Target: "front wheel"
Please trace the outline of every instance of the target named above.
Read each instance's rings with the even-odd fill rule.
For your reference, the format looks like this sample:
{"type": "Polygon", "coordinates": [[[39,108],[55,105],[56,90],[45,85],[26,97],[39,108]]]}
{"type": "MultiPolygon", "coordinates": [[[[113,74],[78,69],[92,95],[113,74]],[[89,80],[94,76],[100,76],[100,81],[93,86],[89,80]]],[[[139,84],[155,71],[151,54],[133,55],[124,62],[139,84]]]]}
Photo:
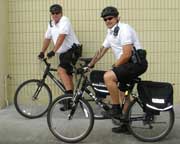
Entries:
{"type": "Polygon", "coordinates": [[[54,100],[48,111],[47,120],[49,128],[53,135],[57,138],[65,142],[71,143],[74,142],[78,142],[82,140],[88,136],[91,131],[93,127],[94,123],[93,111],[92,111],[91,107],[87,101],[83,99],[79,99],[79,100],[77,104],[74,108],[75,111],[74,112],[71,118],[70,119],[70,114],[71,114],[73,110],[72,105],[72,95],[68,95],[66,94],[64,95],[59,97],[54,100]],[[67,108],[68,109],[62,110],[62,109],[64,106],[65,101],[71,101],[70,107],[69,105],[67,108]]]}
{"type": "Polygon", "coordinates": [[[172,128],[174,123],[174,111],[175,110],[171,109],[167,111],[159,111],[152,114],[146,113],[143,110],[141,103],[137,101],[134,101],[130,106],[128,116],[129,114],[129,129],[132,134],[137,138],[142,141],[149,142],[153,142],[161,140],[163,138],[168,135],[172,128]]]}
{"type": "Polygon", "coordinates": [[[52,101],[52,96],[50,88],[44,83],[43,83],[39,80],[35,79],[31,79],[24,82],[18,87],[15,93],[14,100],[15,107],[18,112],[23,116],[31,119],[40,117],[46,113],[52,101]]]}

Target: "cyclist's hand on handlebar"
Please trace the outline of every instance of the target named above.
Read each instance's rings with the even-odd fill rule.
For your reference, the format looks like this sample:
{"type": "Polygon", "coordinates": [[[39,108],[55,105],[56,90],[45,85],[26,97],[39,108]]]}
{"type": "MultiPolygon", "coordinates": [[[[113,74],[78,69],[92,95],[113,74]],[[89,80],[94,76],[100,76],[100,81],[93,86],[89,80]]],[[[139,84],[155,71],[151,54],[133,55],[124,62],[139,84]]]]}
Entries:
{"type": "Polygon", "coordinates": [[[53,51],[49,51],[51,52],[47,53],[47,57],[50,58],[54,56],[55,56],[55,52],[53,51]]]}
{"type": "Polygon", "coordinates": [[[43,59],[44,57],[44,53],[42,52],[40,52],[38,56],[39,59],[43,59]]]}
{"type": "Polygon", "coordinates": [[[90,71],[90,68],[86,66],[84,67],[80,67],[82,68],[77,69],[77,74],[82,74],[87,72],[90,71]]]}
{"type": "Polygon", "coordinates": [[[89,67],[83,67],[84,72],[87,72],[91,69],[89,67]]]}

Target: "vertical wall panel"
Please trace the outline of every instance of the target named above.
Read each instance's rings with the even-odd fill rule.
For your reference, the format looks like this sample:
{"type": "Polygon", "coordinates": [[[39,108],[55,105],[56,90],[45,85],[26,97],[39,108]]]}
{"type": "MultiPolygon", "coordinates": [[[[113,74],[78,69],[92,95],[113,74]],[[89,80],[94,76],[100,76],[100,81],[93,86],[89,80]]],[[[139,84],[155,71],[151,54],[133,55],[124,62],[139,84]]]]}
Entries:
{"type": "MultiPolygon", "coordinates": [[[[106,33],[106,27],[100,16],[101,11],[104,7],[109,5],[116,6],[120,13],[121,21],[132,25],[136,30],[139,36],[142,46],[147,50],[148,54],[149,67],[147,72],[143,75],[143,79],[159,81],[166,81],[175,83],[174,89],[175,91],[175,102],[180,102],[180,99],[178,95],[180,91],[180,48],[179,50],[180,42],[180,21],[179,17],[180,9],[180,0],[103,0],[8,0],[9,4],[9,50],[8,48],[9,56],[9,73],[12,77],[12,79],[9,83],[9,89],[10,87],[9,96],[11,101],[18,84],[24,80],[31,78],[40,78],[41,74],[42,74],[41,67],[43,67],[37,59],[37,55],[41,49],[43,37],[45,31],[49,20],[49,6],[54,3],[58,3],[62,5],[64,10],[64,14],[70,18],[76,33],[80,41],[83,45],[83,56],[92,56],[96,50],[100,48],[106,33]]],[[[97,69],[106,69],[110,68],[114,60],[111,50],[96,66],[97,69]]],[[[55,96],[59,95],[60,93],[50,80],[48,82],[53,90],[55,96]]],[[[57,57],[50,61],[56,66],[58,62],[57,57]]]]}
{"type": "Polygon", "coordinates": [[[1,1],[0,10],[0,15],[1,19],[0,24],[0,56],[0,109],[4,107],[8,104],[7,101],[7,90],[8,72],[8,15],[7,11],[8,7],[8,2],[6,1],[1,1]]]}

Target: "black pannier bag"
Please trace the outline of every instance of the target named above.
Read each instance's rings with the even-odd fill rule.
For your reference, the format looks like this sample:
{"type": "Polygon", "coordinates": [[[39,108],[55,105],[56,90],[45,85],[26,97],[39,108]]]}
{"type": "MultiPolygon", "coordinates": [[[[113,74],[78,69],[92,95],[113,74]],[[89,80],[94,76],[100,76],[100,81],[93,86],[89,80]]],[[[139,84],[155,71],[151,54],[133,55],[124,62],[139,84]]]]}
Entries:
{"type": "Polygon", "coordinates": [[[104,83],[104,79],[103,78],[104,74],[106,71],[97,70],[93,70],[90,74],[90,80],[92,84],[95,91],[96,97],[101,98],[106,98],[107,95],[109,95],[109,93],[104,83]]]}
{"type": "Polygon", "coordinates": [[[163,111],[171,109],[173,106],[173,89],[172,84],[165,82],[161,82],[145,81],[141,81],[138,85],[137,87],[139,96],[142,101],[146,106],[147,110],[148,109],[159,111],[163,111]]]}

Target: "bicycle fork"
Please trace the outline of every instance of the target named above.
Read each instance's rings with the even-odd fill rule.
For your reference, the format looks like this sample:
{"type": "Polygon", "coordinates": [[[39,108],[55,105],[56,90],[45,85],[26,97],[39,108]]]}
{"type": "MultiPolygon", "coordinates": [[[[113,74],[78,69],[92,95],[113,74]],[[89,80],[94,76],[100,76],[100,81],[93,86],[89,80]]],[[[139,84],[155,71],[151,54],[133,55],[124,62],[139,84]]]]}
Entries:
{"type": "Polygon", "coordinates": [[[37,98],[42,88],[43,84],[43,80],[38,83],[37,84],[38,86],[34,94],[33,95],[32,100],[37,100],[37,98]]]}
{"type": "MultiPolygon", "coordinates": [[[[77,108],[79,102],[79,98],[80,99],[82,95],[82,91],[77,91],[75,94],[75,96],[73,96],[72,101],[72,108],[69,115],[68,114],[68,119],[71,120],[77,108]]],[[[83,110],[83,106],[81,104],[81,106],[83,110]]]]}

